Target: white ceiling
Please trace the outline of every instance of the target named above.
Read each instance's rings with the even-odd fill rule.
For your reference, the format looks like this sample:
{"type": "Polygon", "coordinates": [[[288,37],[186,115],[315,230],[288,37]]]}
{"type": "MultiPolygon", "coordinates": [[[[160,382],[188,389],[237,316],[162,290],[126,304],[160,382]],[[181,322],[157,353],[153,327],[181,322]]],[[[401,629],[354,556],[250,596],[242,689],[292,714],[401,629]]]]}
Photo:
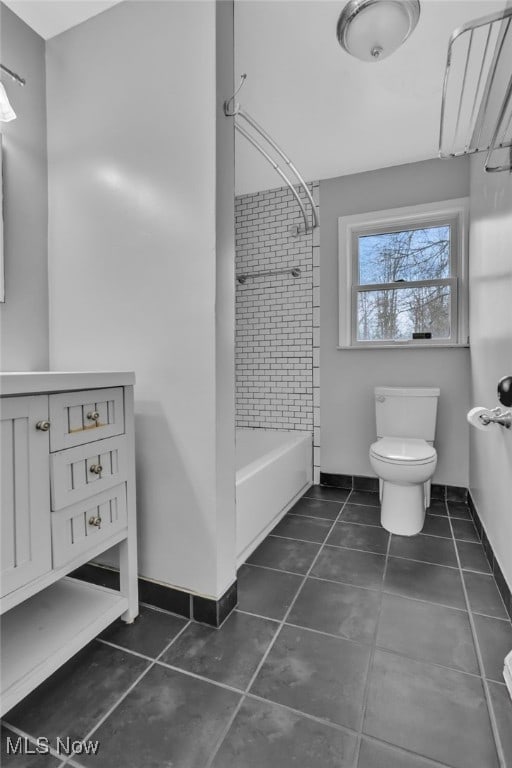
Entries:
{"type": "MultiPolygon", "coordinates": [[[[326,178],[430,158],[437,156],[441,96],[448,39],[453,30],[467,21],[505,7],[507,0],[421,0],[421,14],[417,28],[406,43],[388,59],[373,63],[362,62],[348,55],[338,44],[335,33],[337,20],[346,0],[235,0],[235,70],[237,82],[240,74],[247,73],[247,80],[238,98],[243,107],[261,123],[290,157],[306,180],[326,178]]],[[[115,5],[119,0],[2,0],[46,40],[115,5]]],[[[259,153],[242,138],[236,137],[236,185],[238,194],[280,186],[282,181],[259,153]]]]}
{"type": "Polygon", "coordinates": [[[6,5],[42,37],[48,39],[100,13],[122,0],[2,0],[6,5]]]}
{"type": "MultiPolygon", "coordinates": [[[[365,63],[350,56],[337,44],[336,24],[345,0],[235,0],[235,77],[247,72],[247,80],[238,98],[241,104],[272,136],[290,157],[306,180],[325,178],[437,157],[441,98],[448,39],[451,33],[464,22],[506,7],[505,1],[483,0],[421,0],[421,16],[417,27],[407,42],[390,57],[380,62],[365,63]]],[[[282,182],[273,169],[244,138],[237,136],[236,151],[237,193],[244,193],[281,186],[282,182]]]]}

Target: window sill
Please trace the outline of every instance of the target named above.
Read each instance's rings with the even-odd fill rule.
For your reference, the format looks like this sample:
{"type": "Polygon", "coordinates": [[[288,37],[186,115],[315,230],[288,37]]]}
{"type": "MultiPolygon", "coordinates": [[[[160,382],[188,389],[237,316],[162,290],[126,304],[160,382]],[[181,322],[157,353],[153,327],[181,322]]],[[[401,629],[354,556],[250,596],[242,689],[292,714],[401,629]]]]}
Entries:
{"type": "Polygon", "coordinates": [[[447,344],[423,343],[398,342],[390,344],[375,344],[344,346],[337,345],[336,349],[344,351],[351,350],[386,349],[390,350],[403,349],[452,349],[457,348],[464,349],[469,349],[470,345],[469,343],[464,344],[460,343],[447,344]]]}

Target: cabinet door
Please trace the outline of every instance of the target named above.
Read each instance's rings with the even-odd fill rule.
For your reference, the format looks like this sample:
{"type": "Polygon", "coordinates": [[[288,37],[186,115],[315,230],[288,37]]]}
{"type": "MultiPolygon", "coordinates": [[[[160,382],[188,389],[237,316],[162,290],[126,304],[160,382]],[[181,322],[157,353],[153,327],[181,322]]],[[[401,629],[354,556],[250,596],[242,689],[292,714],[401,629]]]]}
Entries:
{"type": "Polygon", "coordinates": [[[0,405],[0,447],[1,499],[0,515],[1,527],[1,573],[0,596],[10,593],[49,571],[51,567],[51,538],[49,484],[49,433],[37,429],[35,424],[48,418],[48,396],[40,396],[2,398],[0,405]]]}

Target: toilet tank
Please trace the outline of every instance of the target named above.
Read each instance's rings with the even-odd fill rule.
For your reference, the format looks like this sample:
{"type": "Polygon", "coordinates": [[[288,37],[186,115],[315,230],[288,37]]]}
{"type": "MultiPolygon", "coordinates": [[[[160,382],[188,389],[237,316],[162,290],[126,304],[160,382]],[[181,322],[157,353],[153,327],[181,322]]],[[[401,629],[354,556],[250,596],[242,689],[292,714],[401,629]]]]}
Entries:
{"type": "Polygon", "coordinates": [[[434,442],[438,398],[440,394],[440,388],[401,388],[380,386],[375,388],[375,405],[377,437],[399,437],[423,439],[429,442],[434,442]]]}

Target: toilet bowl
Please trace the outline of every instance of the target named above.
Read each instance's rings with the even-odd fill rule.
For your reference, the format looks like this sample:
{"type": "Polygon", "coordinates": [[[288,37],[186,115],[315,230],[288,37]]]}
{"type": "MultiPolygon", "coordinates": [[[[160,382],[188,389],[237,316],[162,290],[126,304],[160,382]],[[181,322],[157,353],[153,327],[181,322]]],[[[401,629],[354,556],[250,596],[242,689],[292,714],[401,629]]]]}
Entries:
{"type": "Polygon", "coordinates": [[[370,446],[370,462],[374,471],[381,480],[381,522],[384,528],[392,533],[405,536],[415,535],[422,530],[426,515],[425,485],[433,476],[437,462],[437,453],[433,446],[423,439],[382,437],[370,446]]]}
{"type": "Polygon", "coordinates": [[[430,502],[430,481],[436,468],[437,454],[433,444],[435,433],[437,406],[440,390],[435,387],[393,387],[381,386],[375,388],[375,408],[377,441],[370,446],[369,456],[371,465],[380,480],[381,510],[381,524],[392,533],[409,537],[420,532],[424,525],[426,509],[430,502]]]}

